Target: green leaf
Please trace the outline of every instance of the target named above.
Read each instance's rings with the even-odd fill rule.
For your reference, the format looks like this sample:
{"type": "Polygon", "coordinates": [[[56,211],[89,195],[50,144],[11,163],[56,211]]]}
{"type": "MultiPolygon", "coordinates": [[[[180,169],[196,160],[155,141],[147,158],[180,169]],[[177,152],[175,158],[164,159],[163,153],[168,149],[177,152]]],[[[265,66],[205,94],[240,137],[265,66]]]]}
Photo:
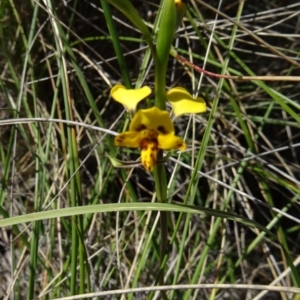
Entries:
{"type": "Polygon", "coordinates": [[[153,56],[155,56],[155,48],[152,39],[151,34],[147,27],[141,18],[139,14],[130,1],[126,0],[105,0],[105,1],[114,6],[124,14],[137,28],[141,31],[145,38],[145,39],[149,46],[152,52],[153,56]]]}
{"type": "Polygon", "coordinates": [[[94,213],[98,213],[122,211],[164,211],[188,213],[193,213],[208,216],[220,217],[242,223],[245,225],[257,228],[271,236],[275,239],[277,239],[274,234],[263,226],[256,222],[234,213],[226,212],[215,209],[185,205],[165,203],[144,203],[138,202],[136,203],[115,203],[95,205],[90,205],[57,209],[32,213],[3,219],[0,220],[0,227],[11,226],[17,224],[30,222],[48,219],[73,216],[94,213]]]}
{"type": "Polygon", "coordinates": [[[119,160],[115,158],[108,155],[107,156],[114,167],[119,168],[133,168],[141,165],[140,159],[139,161],[125,161],[119,160]]]}

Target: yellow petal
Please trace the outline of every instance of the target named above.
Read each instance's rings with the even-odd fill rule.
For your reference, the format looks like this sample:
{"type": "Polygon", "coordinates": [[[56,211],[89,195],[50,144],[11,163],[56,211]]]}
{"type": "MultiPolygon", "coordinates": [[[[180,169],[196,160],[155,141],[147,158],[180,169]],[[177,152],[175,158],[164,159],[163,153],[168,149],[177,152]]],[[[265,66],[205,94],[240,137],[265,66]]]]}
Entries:
{"type": "Polygon", "coordinates": [[[114,142],[117,147],[121,147],[136,148],[140,147],[140,144],[142,140],[144,137],[141,132],[127,131],[116,136],[114,142]]]}
{"type": "Polygon", "coordinates": [[[181,87],[177,87],[170,89],[167,93],[167,98],[171,105],[173,109],[174,114],[176,117],[183,114],[188,113],[201,113],[206,111],[206,105],[205,101],[201,98],[200,97],[195,99],[191,96],[187,90],[181,87]]]}
{"type": "Polygon", "coordinates": [[[135,111],[137,104],[142,100],[151,94],[151,89],[147,86],[137,89],[126,89],[126,87],[122,85],[118,84],[114,86],[113,86],[110,93],[111,97],[116,101],[122,104],[127,110],[131,112],[135,111]]]}
{"type": "Polygon", "coordinates": [[[152,172],[157,161],[157,155],[158,149],[157,142],[155,141],[150,141],[152,142],[146,141],[143,142],[141,146],[141,161],[146,171],[151,172],[152,172]]]}
{"type": "Polygon", "coordinates": [[[179,137],[171,133],[170,134],[162,135],[158,135],[158,146],[160,149],[167,150],[174,149],[178,149],[182,151],[186,149],[186,145],[183,140],[179,137]]]}
{"type": "Polygon", "coordinates": [[[140,131],[146,129],[158,131],[160,133],[165,134],[169,133],[174,132],[174,127],[168,112],[164,110],[161,110],[155,106],[153,106],[152,108],[139,110],[134,116],[130,124],[129,129],[131,131],[140,131]]]}

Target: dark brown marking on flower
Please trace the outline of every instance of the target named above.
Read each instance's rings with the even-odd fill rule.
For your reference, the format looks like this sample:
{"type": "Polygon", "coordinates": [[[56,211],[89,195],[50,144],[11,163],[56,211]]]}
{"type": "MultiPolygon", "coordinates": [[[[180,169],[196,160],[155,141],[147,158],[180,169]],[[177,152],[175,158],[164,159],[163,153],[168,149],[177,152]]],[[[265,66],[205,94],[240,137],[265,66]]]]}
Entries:
{"type": "Polygon", "coordinates": [[[137,126],[136,131],[138,131],[138,132],[146,129],[147,127],[143,124],[141,124],[137,126]]]}
{"type": "Polygon", "coordinates": [[[162,132],[160,133],[166,134],[167,132],[164,126],[158,126],[157,129],[157,131],[162,132]]]}
{"type": "Polygon", "coordinates": [[[179,149],[183,151],[185,148],[184,144],[185,145],[184,143],[178,143],[177,145],[177,149],[179,149]]]}
{"type": "Polygon", "coordinates": [[[158,149],[157,141],[154,141],[155,144],[151,147],[151,151],[157,151],[158,149]]]}
{"type": "Polygon", "coordinates": [[[144,139],[140,142],[139,147],[140,145],[140,149],[142,149],[146,150],[148,146],[149,141],[146,139],[144,139]]]}
{"type": "Polygon", "coordinates": [[[115,139],[115,143],[118,144],[122,144],[125,138],[125,136],[123,135],[119,135],[121,136],[117,136],[115,139]]]}
{"type": "Polygon", "coordinates": [[[125,137],[123,136],[118,136],[118,138],[117,136],[115,140],[118,142],[122,142],[123,141],[125,137]]]}

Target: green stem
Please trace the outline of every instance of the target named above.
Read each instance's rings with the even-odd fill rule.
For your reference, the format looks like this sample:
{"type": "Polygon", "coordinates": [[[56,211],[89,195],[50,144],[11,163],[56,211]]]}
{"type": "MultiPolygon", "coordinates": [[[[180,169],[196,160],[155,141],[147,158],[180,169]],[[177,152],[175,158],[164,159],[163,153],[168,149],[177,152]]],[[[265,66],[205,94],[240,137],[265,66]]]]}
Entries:
{"type": "Polygon", "coordinates": [[[157,37],[156,56],[154,57],[155,65],[155,105],[164,111],[166,108],[166,74],[169,54],[173,40],[176,27],[176,11],[175,7],[174,0],[163,0],[161,7],[161,20],[159,26],[159,31],[157,37]]]}
{"type": "MultiPolygon", "coordinates": [[[[159,284],[164,286],[164,266],[163,261],[167,251],[168,241],[168,231],[167,218],[168,216],[166,211],[160,211],[161,236],[160,251],[160,265],[159,284]]],[[[155,182],[155,186],[158,202],[165,203],[167,200],[167,184],[165,167],[163,164],[156,166],[153,173],[155,182]]],[[[161,149],[158,154],[158,159],[163,159],[163,152],[161,149]]],[[[162,299],[167,299],[165,292],[161,292],[162,299]]]]}
{"type": "Polygon", "coordinates": [[[166,72],[167,64],[159,60],[158,55],[157,56],[155,63],[155,105],[159,108],[163,110],[167,109],[166,108],[166,94],[165,90],[166,84],[166,75],[165,77],[166,72]]]}
{"type": "MultiPolygon", "coordinates": [[[[159,29],[157,37],[156,54],[154,58],[155,66],[155,105],[162,110],[166,110],[166,74],[170,50],[173,42],[174,35],[176,28],[176,13],[174,0],[161,0],[161,20],[159,24],[159,29]]],[[[168,226],[167,222],[168,214],[164,211],[160,211],[161,236],[160,253],[160,265],[159,284],[164,286],[164,259],[167,251],[168,241],[168,226]]],[[[155,186],[158,202],[165,203],[167,200],[167,184],[165,166],[163,165],[159,165],[155,167],[154,172],[155,186]]],[[[159,150],[158,159],[163,159],[163,152],[159,150]]],[[[161,298],[167,299],[166,293],[161,292],[161,298]]]]}

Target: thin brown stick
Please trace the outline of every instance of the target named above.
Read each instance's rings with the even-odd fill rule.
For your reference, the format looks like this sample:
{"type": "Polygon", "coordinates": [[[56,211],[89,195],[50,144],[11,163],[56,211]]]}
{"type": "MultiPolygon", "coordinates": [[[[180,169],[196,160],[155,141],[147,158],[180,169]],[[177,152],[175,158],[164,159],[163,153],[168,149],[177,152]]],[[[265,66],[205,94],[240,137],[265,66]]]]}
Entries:
{"type": "Polygon", "coordinates": [[[179,62],[192,68],[196,71],[200,73],[203,73],[209,76],[217,78],[222,78],[235,80],[240,81],[250,81],[254,80],[269,81],[285,81],[300,82],[300,76],[247,76],[239,75],[235,76],[227,75],[223,75],[215,73],[205,70],[189,61],[183,57],[175,53],[175,57],[179,62]]]}

